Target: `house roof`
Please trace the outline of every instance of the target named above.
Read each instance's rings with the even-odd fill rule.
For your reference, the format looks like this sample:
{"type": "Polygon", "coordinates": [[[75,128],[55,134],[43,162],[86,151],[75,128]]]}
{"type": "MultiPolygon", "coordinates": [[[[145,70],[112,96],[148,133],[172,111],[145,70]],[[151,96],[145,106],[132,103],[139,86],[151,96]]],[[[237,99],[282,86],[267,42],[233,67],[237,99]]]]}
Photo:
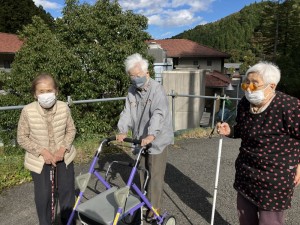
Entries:
{"type": "Polygon", "coordinates": [[[1,33],[0,31],[0,53],[15,53],[20,49],[23,44],[23,41],[20,40],[17,35],[13,34],[5,33],[1,33]]]}
{"type": "Polygon", "coordinates": [[[207,74],[206,75],[206,82],[205,86],[208,87],[220,88],[227,87],[231,82],[230,78],[222,73],[218,71],[215,70],[207,74]]]}
{"type": "Polygon", "coordinates": [[[228,58],[231,56],[228,54],[209,47],[202,45],[199,44],[190,40],[184,39],[164,39],[162,40],[148,40],[147,42],[148,44],[155,43],[159,44],[167,53],[167,57],[174,58],[179,57],[201,57],[220,58],[228,58]]]}

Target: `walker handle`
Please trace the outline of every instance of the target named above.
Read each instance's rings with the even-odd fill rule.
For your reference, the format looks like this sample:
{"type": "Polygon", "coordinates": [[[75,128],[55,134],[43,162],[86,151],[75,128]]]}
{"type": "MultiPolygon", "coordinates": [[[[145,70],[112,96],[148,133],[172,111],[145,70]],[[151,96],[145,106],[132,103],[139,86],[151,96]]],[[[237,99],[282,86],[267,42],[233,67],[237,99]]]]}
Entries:
{"type": "Polygon", "coordinates": [[[124,138],[123,142],[124,141],[125,142],[132,143],[136,145],[137,144],[141,144],[141,140],[134,139],[130,138],[124,138]]]}
{"type": "MultiPolygon", "coordinates": [[[[139,144],[141,144],[141,140],[134,139],[126,137],[123,141],[128,143],[132,143],[136,145],[139,144]]],[[[116,136],[113,136],[106,138],[105,141],[107,145],[112,141],[115,141],[116,140],[116,136]]],[[[152,143],[147,144],[145,147],[144,145],[145,149],[148,149],[152,147],[152,143]]]]}
{"type": "MultiPolygon", "coordinates": [[[[130,138],[124,138],[123,142],[124,141],[125,142],[132,143],[136,145],[140,145],[141,144],[141,140],[134,139],[130,138]]],[[[149,143],[146,145],[142,147],[147,150],[152,147],[152,143],[149,143]]]]}
{"type": "MultiPolygon", "coordinates": [[[[141,140],[139,140],[125,137],[123,141],[126,142],[136,144],[141,144],[141,140]]],[[[112,141],[115,141],[116,140],[116,136],[113,136],[109,137],[105,139],[107,144],[112,141]]]]}

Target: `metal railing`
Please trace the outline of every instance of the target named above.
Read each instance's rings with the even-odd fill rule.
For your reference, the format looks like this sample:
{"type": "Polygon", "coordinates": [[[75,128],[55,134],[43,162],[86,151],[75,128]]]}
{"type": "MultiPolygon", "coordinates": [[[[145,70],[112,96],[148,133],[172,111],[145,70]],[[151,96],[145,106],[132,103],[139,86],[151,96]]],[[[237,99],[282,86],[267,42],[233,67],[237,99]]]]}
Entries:
{"type": "MultiPolygon", "coordinates": [[[[171,106],[172,110],[172,115],[173,129],[175,125],[175,98],[178,97],[198,98],[209,99],[213,99],[214,101],[212,116],[211,128],[212,127],[213,129],[215,122],[216,108],[217,100],[235,100],[236,102],[236,106],[238,105],[238,101],[241,99],[237,97],[235,98],[233,98],[226,95],[226,94],[222,96],[216,94],[213,96],[194,95],[184,94],[177,94],[173,89],[170,94],[167,95],[172,97],[172,102],[171,106]]],[[[223,101],[222,108],[222,119],[225,109],[225,101],[223,101]]]]}
{"type": "MultiPolygon", "coordinates": [[[[176,115],[175,108],[175,99],[179,97],[192,98],[213,99],[214,101],[211,125],[212,129],[215,123],[216,105],[217,100],[230,100],[234,100],[238,102],[241,98],[234,98],[227,96],[226,95],[222,96],[216,94],[213,96],[194,95],[186,94],[178,94],[173,90],[166,96],[170,96],[172,98],[171,105],[172,116],[173,128],[175,128],[175,113],[176,115]]],[[[73,100],[70,95],[67,98],[67,104],[70,106],[74,104],[95,103],[101,102],[116,101],[125,100],[126,98],[127,97],[106,98],[99,99],[79,100],[73,100]]],[[[16,106],[4,106],[0,107],[0,111],[9,110],[14,110],[21,109],[25,106],[23,105],[20,105],[16,106]]],[[[223,101],[222,107],[223,111],[222,113],[224,113],[225,105],[225,101],[223,101]]]]}

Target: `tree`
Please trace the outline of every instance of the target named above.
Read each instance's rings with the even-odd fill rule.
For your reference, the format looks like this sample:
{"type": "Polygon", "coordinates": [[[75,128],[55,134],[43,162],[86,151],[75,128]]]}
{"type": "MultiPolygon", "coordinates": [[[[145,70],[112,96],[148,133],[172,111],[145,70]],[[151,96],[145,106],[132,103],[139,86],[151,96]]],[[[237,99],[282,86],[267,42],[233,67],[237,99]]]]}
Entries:
{"type": "MultiPolygon", "coordinates": [[[[2,81],[4,84],[4,89],[9,90],[9,94],[5,96],[1,96],[0,104],[3,106],[14,105],[25,105],[33,100],[33,96],[31,95],[30,84],[38,72],[45,71],[53,74],[60,84],[61,90],[60,99],[64,100],[66,95],[70,94],[68,89],[66,87],[68,82],[72,80],[67,77],[70,77],[72,70],[76,71],[80,69],[79,64],[68,49],[63,45],[51,31],[41,18],[37,17],[33,17],[33,23],[25,27],[20,37],[25,41],[20,51],[16,54],[14,62],[12,65],[12,73],[6,73],[2,75],[2,81]]],[[[7,137],[8,134],[15,134],[16,127],[20,111],[1,111],[0,118],[2,129],[6,130],[10,130],[10,132],[2,133],[2,139],[7,140],[7,141],[12,139],[7,137]]]]}
{"type": "Polygon", "coordinates": [[[257,60],[254,53],[250,50],[249,50],[245,52],[244,55],[243,59],[243,63],[240,67],[240,72],[243,74],[245,74],[248,68],[253,65],[257,62],[257,60]]]}
{"type": "MultiPolygon", "coordinates": [[[[27,26],[22,33],[21,37],[26,40],[24,45],[16,56],[11,76],[6,79],[6,84],[22,96],[21,103],[25,104],[31,101],[28,85],[38,71],[45,71],[53,74],[60,85],[60,99],[66,99],[67,96],[71,96],[73,100],[77,100],[124,96],[127,91],[129,80],[125,73],[123,62],[128,55],[138,52],[147,57],[147,47],[145,40],[150,38],[149,34],[145,32],[147,25],[147,19],[143,16],[134,14],[130,11],[123,11],[117,2],[106,1],[99,1],[94,5],[85,4],[80,5],[77,0],[67,0],[63,13],[63,17],[55,21],[55,30],[53,31],[39,18],[35,17],[32,24],[27,26]]],[[[79,134],[101,134],[112,132],[124,104],[123,100],[105,103],[81,104],[72,106],[72,112],[79,134]]]]}
{"type": "Polygon", "coordinates": [[[147,19],[143,16],[134,14],[130,11],[123,12],[120,6],[116,2],[111,4],[109,0],[101,1],[97,1],[94,6],[86,4],[78,5],[78,1],[68,0],[63,11],[63,18],[58,20],[58,29],[57,33],[63,41],[81,61],[83,69],[81,76],[85,76],[90,83],[90,93],[84,92],[85,96],[77,96],[83,98],[97,98],[107,96],[123,96],[126,91],[128,81],[127,77],[123,77],[124,71],[123,62],[125,57],[135,52],[139,52],[145,55],[147,47],[145,40],[151,37],[144,31],[147,27],[147,19]]]}
{"type": "Polygon", "coordinates": [[[233,56],[227,61],[234,62],[243,61],[244,54],[243,53],[250,49],[251,45],[249,43],[254,32],[256,28],[260,23],[261,16],[263,9],[267,3],[265,1],[260,3],[255,3],[243,8],[243,9],[238,12],[226,17],[219,20],[213,23],[209,23],[204,25],[200,25],[190,30],[184,32],[173,37],[174,38],[186,38],[193,41],[230,53],[233,56]]]}
{"type": "Polygon", "coordinates": [[[282,77],[278,87],[278,89],[292,95],[299,97],[300,95],[298,89],[300,82],[299,77],[300,68],[299,59],[300,55],[299,51],[300,45],[300,6],[298,0],[290,0],[282,1],[278,0],[275,2],[270,2],[268,7],[265,8],[264,13],[264,19],[259,29],[262,35],[261,39],[257,41],[263,48],[264,53],[267,60],[275,62],[281,70],[282,77]]]}
{"type": "Polygon", "coordinates": [[[281,90],[294,96],[300,98],[299,88],[300,82],[299,76],[300,72],[300,9],[300,2],[297,0],[289,0],[284,2],[281,6],[282,8],[281,19],[279,23],[280,32],[278,36],[278,57],[276,58],[276,62],[281,69],[282,74],[282,78],[279,87],[281,90]]]}
{"type": "Polygon", "coordinates": [[[17,1],[13,0],[0,0],[0,32],[12,33],[15,34],[23,29],[23,27],[31,23],[32,21],[32,17],[35,15],[39,16],[51,27],[53,26],[54,20],[52,16],[48,13],[46,13],[42,6],[37,7],[32,0],[21,0],[17,1]]]}
{"type": "MultiPolygon", "coordinates": [[[[63,17],[57,21],[58,27],[57,34],[60,38],[79,60],[82,68],[80,75],[76,83],[77,88],[74,89],[73,96],[76,99],[85,99],[109,97],[117,97],[124,96],[127,91],[129,80],[127,76],[125,76],[123,62],[126,57],[132,53],[139,52],[146,56],[147,52],[147,47],[145,40],[149,39],[150,35],[145,32],[147,25],[147,19],[143,16],[134,14],[130,11],[123,11],[117,2],[112,2],[108,0],[98,1],[93,6],[86,4],[79,5],[78,1],[74,0],[68,0],[63,11],[63,17]]],[[[95,104],[91,109],[91,105],[81,106],[78,116],[82,118],[80,123],[89,124],[89,127],[94,127],[96,133],[111,131],[111,127],[106,124],[114,124],[115,125],[124,102],[113,102],[108,103],[95,104]],[[95,126],[94,120],[98,120],[98,126],[95,126]],[[85,116],[90,114],[90,118],[85,116]]]]}

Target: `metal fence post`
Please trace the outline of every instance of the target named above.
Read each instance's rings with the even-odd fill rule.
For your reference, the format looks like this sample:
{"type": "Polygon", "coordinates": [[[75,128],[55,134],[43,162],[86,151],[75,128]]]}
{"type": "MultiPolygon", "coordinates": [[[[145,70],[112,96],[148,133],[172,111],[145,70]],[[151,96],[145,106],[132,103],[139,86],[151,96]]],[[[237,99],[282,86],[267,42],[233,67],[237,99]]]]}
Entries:
{"type": "Polygon", "coordinates": [[[236,99],[237,97],[236,102],[236,114],[234,115],[237,115],[237,111],[239,100],[239,93],[240,85],[238,82],[236,89],[237,87],[237,92],[236,99]]]}
{"type": "Polygon", "coordinates": [[[71,96],[67,96],[67,103],[69,107],[72,105],[72,101],[71,96]]]}
{"type": "Polygon", "coordinates": [[[172,102],[172,119],[173,131],[175,131],[175,91],[173,90],[171,90],[172,102]]]}
{"type": "Polygon", "coordinates": [[[212,121],[211,127],[213,130],[214,127],[215,119],[215,115],[216,111],[215,113],[216,107],[217,94],[215,92],[214,97],[214,102],[213,106],[212,121]]]}

